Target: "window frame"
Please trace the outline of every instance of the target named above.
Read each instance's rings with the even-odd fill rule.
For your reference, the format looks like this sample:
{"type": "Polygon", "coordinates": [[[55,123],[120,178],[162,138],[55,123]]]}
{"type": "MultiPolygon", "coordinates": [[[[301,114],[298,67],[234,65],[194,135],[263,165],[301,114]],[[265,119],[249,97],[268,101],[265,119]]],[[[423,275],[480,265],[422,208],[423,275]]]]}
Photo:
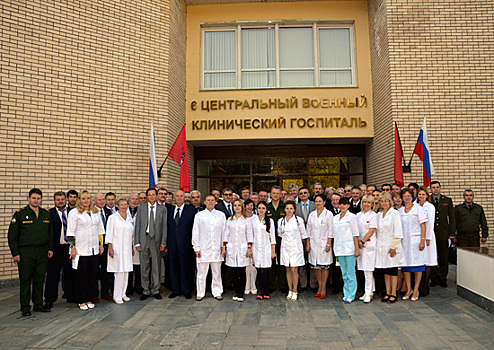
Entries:
{"type": "Polygon", "coordinates": [[[200,75],[200,91],[244,90],[287,89],[299,88],[301,89],[314,88],[353,88],[358,87],[356,57],[356,47],[355,28],[354,21],[318,21],[282,22],[270,21],[268,22],[258,22],[235,24],[236,23],[210,24],[201,24],[200,75]],[[242,68],[242,29],[263,29],[266,28],[274,28],[275,32],[274,44],[275,56],[275,87],[252,87],[246,88],[242,87],[242,73],[252,71],[259,72],[264,71],[268,72],[273,70],[273,68],[242,68]],[[312,28],[313,54],[313,66],[294,69],[298,71],[312,71],[314,84],[313,86],[281,86],[281,71],[293,71],[293,68],[280,68],[280,28],[312,28]],[[235,65],[236,70],[223,70],[219,71],[205,70],[205,33],[208,32],[227,31],[235,31],[236,57],[237,61],[235,65]],[[340,29],[338,28],[348,29],[350,41],[349,45],[350,53],[350,67],[334,67],[330,68],[326,67],[321,68],[320,63],[320,29],[340,29]],[[216,72],[234,73],[236,78],[236,83],[235,87],[204,87],[206,74],[216,72]],[[341,84],[321,85],[321,73],[327,71],[340,71],[349,71],[350,69],[352,84],[341,84]]]}

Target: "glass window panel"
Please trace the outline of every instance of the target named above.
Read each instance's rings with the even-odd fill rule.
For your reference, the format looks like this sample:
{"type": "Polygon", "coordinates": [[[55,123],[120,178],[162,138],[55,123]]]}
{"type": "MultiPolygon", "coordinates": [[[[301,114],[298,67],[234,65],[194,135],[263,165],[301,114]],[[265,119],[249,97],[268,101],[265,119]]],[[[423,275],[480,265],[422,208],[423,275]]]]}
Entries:
{"type": "Polygon", "coordinates": [[[211,188],[218,188],[222,190],[227,187],[232,188],[234,192],[240,195],[242,187],[250,187],[250,177],[214,177],[210,179],[211,183],[211,188]]]}
{"type": "Polygon", "coordinates": [[[201,203],[204,203],[204,201],[206,194],[210,193],[211,189],[210,188],[209,182],[209,178],[201,178],[197,177],[197,191],[198,189],[201,193],[201,203]]]}
{"type": "Polygon", "coordinates": [[[210,174],[210,161],[208,160],[198,160],[196,163],[196,172],[197,176],[209,176],[210,174]]]}
{"type": "Polygon", "coordinates": [[[242,29],[242,45],[241,49],[242,53],[242,69],[269,68],[275,68],[275,33],[274,28],[254,28],[252,29],[242,29]]]}
{"type": "Polygon", "coordinates": [[[340,165],[341,157],[318,157],[316,158],[309,158],[309,172],[312,174],[330,173],[335,174],[340,173],[340,165]]]}
{"type": "Polygon", "coordinates": [[[352,85],[352,73],[349,69],[348,71],[320,71],[320,84],[323,86],[346,85],[352,85]]]}
{"type": "Polygon", "coordinates": [[[335,187],[335,188],[339,187],[340,180],[340,176],[338,175],[330,175],[326,176],[322,175],[317,175],[313,176],[309,176],[309,188],[312,189],[314,184],[316,183],[320,183],[322,184],[324,189],[328,187],[335,187]]]}
{"type": "Polygon", "coordinates": [[[212,176],[235,175],[250,175],[250,159],[218,159],[216,160],[210,160],[210,173],[212,176]]]}
{"type": "Polygon", "coordinates": [[[229,73],[205,73],[204,78],[204,88],[226,88],[230,87],[232,88],[236,87],[236,74],[233,72],[229,73]]]}
{"type": "Polygon", "coordinates": [[[314,75],[313,71],[280,71],[280,87],[301,87],[314,86],[314,75]]]}
{"type": "Polygon", "coordinates": [[[258,72],[242,72],[242,88],[254,88],[271,87],[275,87],[276,81],[275,71],[262,71],[258,72]]]}
{"type": "Polygon", "coordinates": [[[269,193],[272,186],[278,185],[278,180],[276,177],[268,176],[257,176],[253,177],[253,187],[252,187],[254,192],[265,191],[269,193]]]}
{"type": "Polygon", "coordinates": [[[260,174],[264,173],[267,174],[294,173],[307,173],[307,158],[260,158],[258,159],[253,159],[253,173],[260,174]]]}
{"type": "Polygon", "coordinates": [[[348,169],[350,173],[362,173],[364,172],[363,167],[363,158],[361,157],[348,157],[347,159],[347,163],[348,169]]]}
{"type": "Polygon", "coordinates": [[[363,175],[351,175],[349,178],[349,183],[353,185],[358,186],[363,183],[363,175]]]}
{"type": "Polygon", "coordinates": [[[319,42],[320,64],[321,68],[345,68],[351,66],[351,57],[350,34],[350,29],[346,28],[325,28],[319,30],[319,42]]]}
{"type": "Polygon", "coordinates": [[[279,28],[280,68],[306,68],[314,66],[313,51],[313,44],[312,27],[306,28],[279,28]]]}
{"type": "Polygon", "coordinates": [[[234,70],[236,67],[236,48],[235,31],[206,31],[204,34],[204,70],[234,70]]]}

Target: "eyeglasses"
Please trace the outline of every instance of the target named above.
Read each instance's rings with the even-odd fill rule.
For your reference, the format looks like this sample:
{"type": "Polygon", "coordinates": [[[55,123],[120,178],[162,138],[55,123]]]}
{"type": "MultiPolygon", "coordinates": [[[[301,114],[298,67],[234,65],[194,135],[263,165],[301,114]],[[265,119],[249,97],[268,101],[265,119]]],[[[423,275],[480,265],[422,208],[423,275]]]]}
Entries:
{"type": "Polygon", "coordinates": [[[299,194],[307,194],[310,192],[304,191],[303,192],[299,192],[299,194]]]}
{"type": "Polygon", "coordinates": [[[351,192],[351,190],[344,190],[344,192],[351,192]]]}
{"type": "Polygon", "coordinates": [[[227,196],[232,196],[232,193],[225,193],[222,195],[226,197],[227,196]]]}

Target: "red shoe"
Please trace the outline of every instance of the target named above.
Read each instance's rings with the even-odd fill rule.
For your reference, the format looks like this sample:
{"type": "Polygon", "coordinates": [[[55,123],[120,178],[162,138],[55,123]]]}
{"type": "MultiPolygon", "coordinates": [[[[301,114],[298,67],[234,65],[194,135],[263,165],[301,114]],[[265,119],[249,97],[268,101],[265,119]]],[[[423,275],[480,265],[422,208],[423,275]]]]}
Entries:
{"type": "Polygon", "coordinates": [[[324,299],[328,297],[325,295],[320,295],[320,299],[324,299]]]}
{"type": "Polygon", "coordinates": [[[265,300],[269,300],[270,298],[270,296],[268,295],[264,295],[263,298],[265,300]]]}
{"type": "Polygon", "coordinates": [[[91,300],[93,304],[101,303],[100,302],[100,301],[98,297],[93,297],[95,298],[91,298],[93,299],[91,300]]]}
{"type": "Polygon", "coordinates": [[[313,296],[316,297],[320,297],[322,296],[318,293],[317,293],[313,296]]]}
{"type": "Polygon", "coordinates": [[[259,295],[258,295],[256,299],[259,300],[263,300],[263,296],[259,295]]]}
{"type": "Polygon", "coordinates": [[[114,299],[109,295],[106,295],[102,297],[104,298],[103,299],[111,301],[114,299]]]}

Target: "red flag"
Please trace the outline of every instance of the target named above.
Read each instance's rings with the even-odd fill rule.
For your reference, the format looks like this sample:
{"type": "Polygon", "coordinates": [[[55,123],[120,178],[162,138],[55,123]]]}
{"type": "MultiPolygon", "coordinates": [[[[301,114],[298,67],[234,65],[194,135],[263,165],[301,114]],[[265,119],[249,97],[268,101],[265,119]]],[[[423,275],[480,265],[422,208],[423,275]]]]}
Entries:
{"type": "Polygon", "coordinates": [[[402,187],[404,187],[404,180],[403,169],[402,165],[404,156],[401,142],[397,125],[396,121],[395,124],[395,137],[394,166],[394,182],[402,187]]]}
{"type": "Polygon", "coordinates": [[[186,192],[190,192],[190,184],[189,173],[188,160],[186,138],[186,125],[184,125],[168,154],[168,156],[181,166],[180,175],[180,184],[179,189],[186,192]]]}

